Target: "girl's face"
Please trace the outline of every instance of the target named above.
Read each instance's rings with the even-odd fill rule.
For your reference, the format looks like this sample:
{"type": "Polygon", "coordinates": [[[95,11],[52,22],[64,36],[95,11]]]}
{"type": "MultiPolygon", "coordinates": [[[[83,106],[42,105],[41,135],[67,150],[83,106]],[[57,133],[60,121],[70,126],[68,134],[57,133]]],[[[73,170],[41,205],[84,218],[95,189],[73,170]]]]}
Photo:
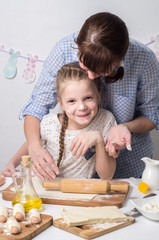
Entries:
{"type": "Polygon", "coordinates": [[[58,101],[61,107],[68,117],[68,129],[73,130],[81,129],[87,127],[92,121],[96,115],[98,110],[99,96],[98,98],[97,90],[94,84],[91,80],[85,80],[75,81],[69,80],[71,81],[65,81],[67,82],[61,84],[60,89],[61,87],[61,98],[58,98],[58,101]]]}

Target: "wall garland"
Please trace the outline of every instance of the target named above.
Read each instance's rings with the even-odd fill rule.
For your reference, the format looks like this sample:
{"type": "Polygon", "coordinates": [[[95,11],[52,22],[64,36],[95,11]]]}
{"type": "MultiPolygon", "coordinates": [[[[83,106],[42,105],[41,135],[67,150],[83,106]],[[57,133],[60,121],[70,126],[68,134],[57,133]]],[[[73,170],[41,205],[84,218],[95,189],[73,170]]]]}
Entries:
{"type": "MultiPolygon", "coordinates": [[[[44,60],[38,59],[38,57],[37,55],[33,56],[32,54],[27,54],[29,55],[25,56],[20,55],[20,52],[18,51],[15,52],[13,48],[12,48],[8,51],[4,49],[4,45],[1,45],[0,48],[0,52],[2,52],[10,55],[8,61],[3,70],[4,76],[8,79],[12,79],[16,76],[17,70],[17,65],[16,67],[17,62],[17,58],[21,58],[27,60],[26,68],[25,68],[23,72],[22,77],[24,79],[25,83],[33,83],[36,77],[35,67],[37,62],[44,63],[44,60]]],[[[148,46],[152,44],[154,44],[154,48],[157,59],[159,60],[159,34],[155,37],[151,37],[151,41],[144,45],[148,46]]]]}

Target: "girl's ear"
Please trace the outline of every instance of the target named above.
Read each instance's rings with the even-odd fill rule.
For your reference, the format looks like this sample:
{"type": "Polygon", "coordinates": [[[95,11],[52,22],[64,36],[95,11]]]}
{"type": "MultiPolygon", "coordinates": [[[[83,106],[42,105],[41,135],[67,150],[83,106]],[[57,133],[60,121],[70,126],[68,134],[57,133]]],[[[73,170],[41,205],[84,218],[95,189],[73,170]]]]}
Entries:
{"type": "Polygon", "coordinates": [[[62,102],[60,98],[57,98],[57,101],[61,108],[62,109],[63,109],[62,106],[62,102]]]}
{"type": "Polygon", "coordinates": [[[61,99],[59,98],[57,98],[57,101],[60,105],[61,107],[61,99]]]}

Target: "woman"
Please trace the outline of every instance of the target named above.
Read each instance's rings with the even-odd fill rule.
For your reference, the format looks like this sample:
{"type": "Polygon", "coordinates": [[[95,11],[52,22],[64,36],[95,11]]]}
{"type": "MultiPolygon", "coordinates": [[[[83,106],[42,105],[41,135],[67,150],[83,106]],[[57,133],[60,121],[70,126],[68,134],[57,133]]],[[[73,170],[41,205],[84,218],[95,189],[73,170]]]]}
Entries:
{"type": "Polygon", "coordinates": [[[153,52],[142,44],[129,38],[127,27],[123,21],[114,14],[105,12],[95,14],[86,20],[79,33],[75,33],[63,39],[57,43],[46,60],[44,64],[42,72],[29,101],[23,110],[22,114],[25,120],[24,128],[27,142],[13,158],[18,157],[23,153],[27,153],[28,149],[33,161],[33,171],[36,167],[40,173],[39,177],[53,179],[58,172],[58,169],[54,162],[52,155],[40,146],[40,122],[43,116],[49,112],[49,109],[54,108],[57,102],[56,85],[56,75],[61,66],[70,62],[79,60],[81,68],[87,71],[89,79],[93,79],[101,75],[102,83],[102,107],[111,111],[119,124],[111,129],[106,144],[106,149],[110,155],[117,159],[117,167],[114,177],[118,178],[137,177],[141,177],[144,165],[140,159],[145,156],[152,157],[153,149],[152,143],[149,132],[156,127],[158,129],[159,117],[159,64],[153,52]]]}

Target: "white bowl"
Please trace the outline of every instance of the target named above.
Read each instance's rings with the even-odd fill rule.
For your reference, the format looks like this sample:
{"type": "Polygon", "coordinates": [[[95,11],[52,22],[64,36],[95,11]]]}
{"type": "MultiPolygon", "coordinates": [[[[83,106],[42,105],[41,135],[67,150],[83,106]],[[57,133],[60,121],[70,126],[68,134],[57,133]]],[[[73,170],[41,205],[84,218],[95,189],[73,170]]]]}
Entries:
{"type": "Polygon", "coordinates": [[[159,195],[158,195],[156,196],[155,196],[147,198],[143,198],[131,200],[132,203],[139,212],[145,217],[149,219],[159,221],[159,211],[157,210],[148,210],[143,208],[145,207],[143,207],[145,204],[154,202],[158,204],[159,204],[159,195]]]}

